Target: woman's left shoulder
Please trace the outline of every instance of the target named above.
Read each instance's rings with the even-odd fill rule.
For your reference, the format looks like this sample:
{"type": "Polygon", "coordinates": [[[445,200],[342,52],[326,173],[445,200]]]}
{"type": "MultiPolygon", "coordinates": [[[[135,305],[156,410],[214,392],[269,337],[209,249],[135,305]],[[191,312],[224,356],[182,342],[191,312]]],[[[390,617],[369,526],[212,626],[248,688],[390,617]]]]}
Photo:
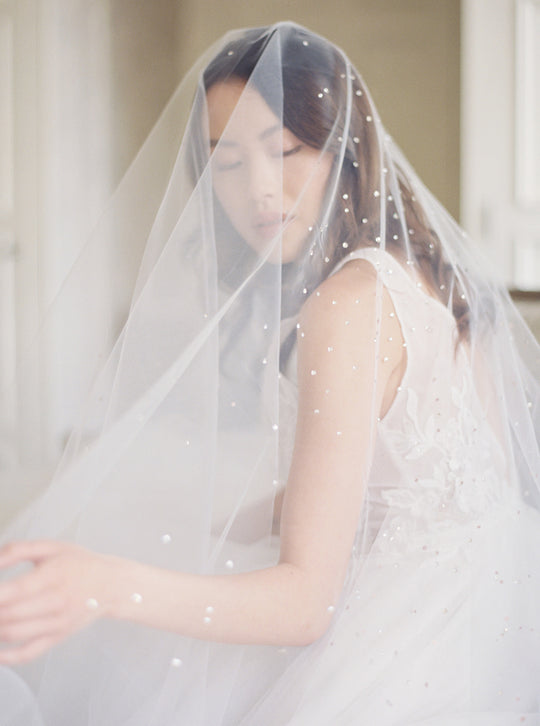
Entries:
{"type": "Polygon", "coordinates": [[[343,296],[344,301],[349,297],[369,294],[373,294],[377,285],[378,273],[376,269],[372,263],[366,259],[362,258],[353,258],[347,262],[321,282],[314,295],[329,294],[343,296]]]}
{"type": "Polygon", "coordinates": [[[299,323],[305,328],[329,326],[333,328],[343,329],[343,333],[358,327],[368,327],[373,333],[377,308],[382,311],[393,312],[393,306],[389,293],[383,285],[374,266],[365,259],[353,259],[345,264],[337,271],[322,281],[305,302],[300,312],[299,323]]]}
{"type": "Polygon", "coordinates": [[[376,361],[384,362],[384,373],[380,376],[382,383],[395,370],[401,370],[406,354],[401,327],[390,295],[374,267],[367,260],[357,259],[347,263],[334,274],[324,280],[306,301],[300,313],[298,326],[299,380],[313,370],[327,370],[329,381],[332,375],[343,378],[344,383],[362,371],[369,377],[373,372],[376,361]]]}

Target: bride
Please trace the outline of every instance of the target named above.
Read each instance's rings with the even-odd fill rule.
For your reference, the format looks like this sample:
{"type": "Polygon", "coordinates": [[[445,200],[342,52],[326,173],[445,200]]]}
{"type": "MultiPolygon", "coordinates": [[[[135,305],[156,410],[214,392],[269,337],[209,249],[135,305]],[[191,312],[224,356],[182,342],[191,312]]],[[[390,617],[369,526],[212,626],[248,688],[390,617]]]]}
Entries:
{"type": "MultiPolygon", "coordinates": [[[[7,528],[0,564],[5,576],[0,588],[0,694],[9,726],[135,725],[334,726],[345,724],[499,725],[540,724],[540,548],[538,419],[538,348],[504,292],[483,270],[470,241],[424,187],[384,129],[362,79],[340,49],[293,23],[229,33],[191,72],[197,87],[181,86],[144,152],[171,141],[183,108],[191,109],[157,206],[122,333],[91,386],[79,421],[51,480],[36,501],[7,528]]],[[[109,220],[115,230],[159,182],[135,166],[131,173],[132,205],[112,205],[109,220]]],[[[70,311],[69,290],[93,283],[80,264],[52,314],[57,325],[70,311]]]]}

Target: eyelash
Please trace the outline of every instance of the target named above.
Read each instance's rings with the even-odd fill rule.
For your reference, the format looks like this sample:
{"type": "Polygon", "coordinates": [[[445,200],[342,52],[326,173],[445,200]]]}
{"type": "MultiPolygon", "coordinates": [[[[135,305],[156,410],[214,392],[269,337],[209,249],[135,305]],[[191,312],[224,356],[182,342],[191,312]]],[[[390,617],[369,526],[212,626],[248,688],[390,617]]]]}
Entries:
{"type": "Polygon", "coordinates": [[[299,152],[303,147],[302,143],[290,149],[282,152],[281,156],[286,157],[287,157],[299,152]]]}
{"type": "MultiPolygon", "coordinates": [[[[303,144],[299,144],[291,149],[289,149],[278,154],[272,155],[276,158],[288,157],[293,155],[299,152],[303,148],[303,144]]],[[[240,161],[231,164],[219,165],[217,167],[219,171],[226,171],[233,170],[237,168],[241,165],[240,161]]]]}

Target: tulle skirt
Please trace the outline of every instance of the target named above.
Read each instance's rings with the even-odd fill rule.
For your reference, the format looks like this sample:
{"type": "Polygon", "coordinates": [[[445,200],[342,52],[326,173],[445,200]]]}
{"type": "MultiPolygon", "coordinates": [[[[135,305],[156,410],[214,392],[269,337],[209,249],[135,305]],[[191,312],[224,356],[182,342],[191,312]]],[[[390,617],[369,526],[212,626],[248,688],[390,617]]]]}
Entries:
{"type": "MultiPolygon", "coordinates": [[[[145,671],[143,647],[133,648],[127,627],[123,637],[127,655],[115,679],[105,684],[99,667],[91,666],[92,627],[49,659],[47,668],[29,685],[8,669],[0,670],[1,726],[128,726],[218,726],[410,726],[536,726],[540,725],[540,514],[526,505],[496,509],[490,515],[446,530],[440,537],[421,538],[407,548],[401,543],[374,543],[369,555],[355,559],[331,627],[325,636],[307,648],[239,647],[195,642],[181,681],[169,672],[145,671]],[[79,661],[71,659],[77,650],[79,661]]],[[[152,656],[161,648],[167,651],[168,633],[153,641],[152,656]]],[[[107,656],[122,645],[118,639],[107,656]]]]}
{"type": "Polygon", "coordinates": [[[446,531],[432,550],[433,542],[404,552],[403,544],[369,556],[351,579],[333,626],[324,638],[298,656],[279,681],[244,720],[232,723],[253,726],[284,724],[291,726],[347,726],[353,724],[384,726],[420,725],[425,726],[504,726],[540,724],[540,513],[527,507],[496,510],[490,516],[446,531]]]}

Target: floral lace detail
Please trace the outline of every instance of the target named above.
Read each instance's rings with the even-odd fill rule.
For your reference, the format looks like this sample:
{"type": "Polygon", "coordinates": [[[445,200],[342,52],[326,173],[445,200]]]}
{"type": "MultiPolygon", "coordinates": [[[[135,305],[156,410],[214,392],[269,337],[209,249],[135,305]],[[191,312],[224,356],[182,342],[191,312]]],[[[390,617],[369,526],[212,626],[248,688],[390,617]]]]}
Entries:
{"type": "Polygon", "coordinates": [[[495,439],[486,421],[476,417],[472,409],[469,377],[463,376],[461,387],[454,385],[449,389],[455,415],[443,418],[434,410],[425,421],[420,420],[418,394],[411,387],[407,391],[406,415],[403,420],[401,430],[390,431],[391,443],[397,454],[414,463],[414,469],[419,475],[406,486],[388,489],[381,495],[390,508],[405,511],[415,519],[424,520],[424,525],[458,520],[462,522],[480,516],[501,500],[503,490],[502,483],[495,466],[495,439]]]}

